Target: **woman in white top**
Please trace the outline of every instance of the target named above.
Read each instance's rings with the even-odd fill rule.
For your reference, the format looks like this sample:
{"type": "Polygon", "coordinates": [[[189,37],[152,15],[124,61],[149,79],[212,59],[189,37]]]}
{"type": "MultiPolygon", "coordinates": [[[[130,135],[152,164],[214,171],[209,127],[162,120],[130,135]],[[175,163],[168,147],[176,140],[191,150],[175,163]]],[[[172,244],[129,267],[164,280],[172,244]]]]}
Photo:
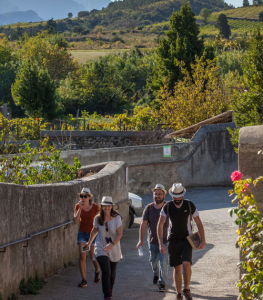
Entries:
{"type": "Polygon", "coordinates": [[[105,300],[112,299],[112,291],[116,275],[116,269],[118,261],[122,258],[121,247],[119,242],[122,236],[122,223],[120,215],[113,208],[112,197],[106,196],[102,198],[102,200],[99,215],[96,216],[94,220],[94,226],[91,232],[90,238],[86,246],[89,247],[96,236],[95,249],[94,253],[100,267],[102,274],[102,288],[104,295],[105,300]]]}

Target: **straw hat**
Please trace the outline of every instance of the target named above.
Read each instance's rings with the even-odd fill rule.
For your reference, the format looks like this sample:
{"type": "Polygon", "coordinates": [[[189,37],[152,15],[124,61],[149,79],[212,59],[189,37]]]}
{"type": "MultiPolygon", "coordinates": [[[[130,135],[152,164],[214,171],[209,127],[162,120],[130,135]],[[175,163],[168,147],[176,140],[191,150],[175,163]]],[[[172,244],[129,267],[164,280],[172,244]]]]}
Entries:
{"type": "Polygon", "coordinates": [[[77,194],[79,195],[84,193],[88,194],[92,197],[94,196],[92,195],[90,189],[88,188],[82,188],[81,192],[77,194]]]}
{"type": "Polygon", "coordinates": [[[108,196],[104,196],[102,199],[102,203],[101,201],[100,205],[114,205],[112,201],[112,197],[108,196]]]}
{"type": "Polygon", "coordinates": [[[169,189],[169,193],[172,198],[180,198],[184,196],[186,191],[186,190],[182,185],[181,183],[174,183],[172,187],[169,189]]]}
{"type": "Polygon", "coordinates": [[[156,190],[162,190],[166,195],[167,191],[165,189],[165,187],[161,184],[156,184],[155,188],[152,189],[152,193],[153,192],[156,190]]]}

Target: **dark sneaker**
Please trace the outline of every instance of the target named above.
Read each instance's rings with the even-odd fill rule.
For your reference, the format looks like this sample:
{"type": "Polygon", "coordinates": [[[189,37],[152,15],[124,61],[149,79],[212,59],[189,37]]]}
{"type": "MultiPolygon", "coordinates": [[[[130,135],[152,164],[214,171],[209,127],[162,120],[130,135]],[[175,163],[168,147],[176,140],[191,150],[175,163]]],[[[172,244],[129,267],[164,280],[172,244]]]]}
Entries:
{"type": "Polygon", "coordinates": [[[87,281],[84,279],[82,279],[81,283],[78,284],[78,287],[86,287],[87,285],[87,281]]]}
{"type": "Polygon", "coordinates": [[[109,297],[107,297],[103,299],[107,300],[111,300],[113,298],[109,297]]]}
{"type": "Polygon", "coordinates": [[[163,284],[159,284],[158,287],[159,292],[165,292],[165,285],[163,284]]]}
{"type": "Polygon", "coordinates": [[[176,300],[183,300],[183,298],[181,294],[182,293],[178,294],[177,295],[176,300]]]}
{"type": "Polygon", "coordinates": [[[159,277],[158,276],[154,276],[153,280],[153,284],[157,284],[157,283],[159,279],[159,277]]]}
{"type": "Polygon", "coordinates": [[[186,300],[192,300],[193,299],[191,295],[190,289],[184,289],[183,292],[184,295],[186,300]]]}
{"type": "Polygon", "coordinates": [[[97,273],[95,272],[94,282],[97,283],[101,280],[100,276],[100,272],[97,273]]]}

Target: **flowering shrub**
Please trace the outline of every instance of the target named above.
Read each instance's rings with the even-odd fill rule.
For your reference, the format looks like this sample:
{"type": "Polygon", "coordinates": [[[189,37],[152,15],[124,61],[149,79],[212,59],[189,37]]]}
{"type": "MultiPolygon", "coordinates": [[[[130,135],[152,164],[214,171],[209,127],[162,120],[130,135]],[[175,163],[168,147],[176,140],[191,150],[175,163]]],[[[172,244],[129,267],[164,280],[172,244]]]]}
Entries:
{"type": "MultiPolygon", "coordinates": [[[[235,193],[236,195],[232,202],[237,202],[238,206],[230,210],[230,215],[236,214],[236,218],[235,222],[239,227],[236,231],[238,235],[237,244],[239,248],[242,259],[238,265],[243,271],[240,279],[237,283],[237,287],[239,288],[239,299],[263,300],[263,234],[262,225],[263,219],[260,219],[260,216],[255,199],[248,186],[252,183],[252,179],[241,179],[243,176],[240,171],[234,171],[231,176],[234,186],[234,191],[229,191],[229,195],[233,195],[235,193]]],[[[263,180],[262,175],[253,181],[253,185],[257,186],[258,182],[263,180]]]]}

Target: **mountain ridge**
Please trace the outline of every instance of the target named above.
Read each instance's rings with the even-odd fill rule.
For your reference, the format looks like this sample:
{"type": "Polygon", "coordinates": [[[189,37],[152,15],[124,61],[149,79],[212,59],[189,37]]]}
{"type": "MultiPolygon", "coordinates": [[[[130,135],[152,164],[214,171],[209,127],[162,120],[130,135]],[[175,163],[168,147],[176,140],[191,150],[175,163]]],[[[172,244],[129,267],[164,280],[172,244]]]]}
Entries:
{"type": "Polygon", "coordinates": [[[27,10],[29,11],[15,11],[9,12],[2,14],[0,14],[0,26],[14,23],[27,22],[34,22],[43,21],[43,19],[39,17],[37,13],[36,12],[32,10],[27,10]]]}

